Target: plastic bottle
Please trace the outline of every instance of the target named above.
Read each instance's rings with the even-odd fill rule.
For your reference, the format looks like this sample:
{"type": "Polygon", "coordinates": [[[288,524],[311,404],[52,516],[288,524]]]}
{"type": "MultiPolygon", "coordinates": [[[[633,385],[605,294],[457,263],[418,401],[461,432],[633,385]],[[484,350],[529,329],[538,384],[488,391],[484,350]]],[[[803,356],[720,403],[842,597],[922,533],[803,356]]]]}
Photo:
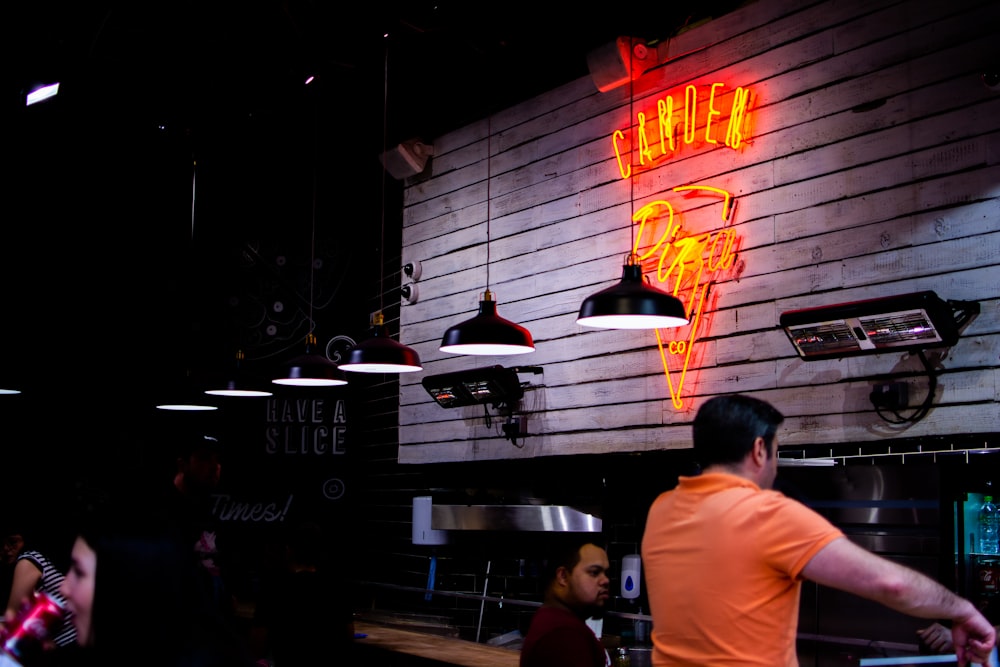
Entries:
{"type": "Polygon", "coordinates": [[[1000,553],[1000,515],[991,495],[986,495],[979,511],[978,521],[979,525],[979,551],[984,554],[994,555],[1000,553]]]}

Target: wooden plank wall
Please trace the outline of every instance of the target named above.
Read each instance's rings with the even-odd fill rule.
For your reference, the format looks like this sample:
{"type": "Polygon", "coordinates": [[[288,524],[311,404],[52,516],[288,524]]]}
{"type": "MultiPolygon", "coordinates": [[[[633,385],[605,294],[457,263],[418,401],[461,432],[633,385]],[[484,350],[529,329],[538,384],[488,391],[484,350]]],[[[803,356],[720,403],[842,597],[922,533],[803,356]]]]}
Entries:
{"type": "MultiPolygon", "coordinates": [[[[788,416],[782,445],[797,446],[996,431],[1000,418],[998,379],[1000,344],[1000,93],[982,85],[980,72],[1000,65],[1000,5],[994,1],[759,0],[671,39],[669,61],[631,84],[601,94],[588,76],[435,139],[428,170],[405,183],[402,263],[420,262],[419,299],[400,308],[400,340],[419,351],[425,371],[400,380],[399,462],[412,464],[688,448],[691,418],[701,402],[718,393],[747,392],[773,402],[788,416]],[[674,407],[653,332],[590,330],[574,322],[584,297],[617,281],[635,229],[630,229],[630,214],[652,200],[678,198],[674,186],[705,182],[734,193],[738,203],[731,224],[739,239],[734,269],[716,275],[681,392],[682,408],[674,407]],[[928,354],[941,371],[933,408],[925,420],[897,426],[880,419],[868,399],[874,383],[896,378],[910,383],[911,406],[920,403],[928,385],[918,358],[902,353],[808,362],[799,360],[777,321],[788,310],[933,289],[943,299],[979,301],[982,311],[955,346],[928,354]],[[716,81],[753,90],[752,135],[745,149],[683,147],[630,180],[622,180],[610,140],[615,129],[627,132],[636,111],[654,112],[657,100],[669,95],[683,104],[685,86],[695,84],[703,91],[716,81]],[[528,384],[520,409],[527,416],[528,436],[514,444],[500,435],[500,419],[486,420],[482,406],[444,409],[432,401],[420,384],[421,376],[492,365],[542,367],[542,374],[520,376],[528,384]],[[537,350],[517,357],[465,357],[437,350],[445,329],[474,315],[488,270],[500,314],[531,329],[537,350]]],[[[688,234],[713,233],[725,224],[704,198],[680,218],[688,234]]],[[[655,277],[655,257],[646,272],[655,277]]]]}

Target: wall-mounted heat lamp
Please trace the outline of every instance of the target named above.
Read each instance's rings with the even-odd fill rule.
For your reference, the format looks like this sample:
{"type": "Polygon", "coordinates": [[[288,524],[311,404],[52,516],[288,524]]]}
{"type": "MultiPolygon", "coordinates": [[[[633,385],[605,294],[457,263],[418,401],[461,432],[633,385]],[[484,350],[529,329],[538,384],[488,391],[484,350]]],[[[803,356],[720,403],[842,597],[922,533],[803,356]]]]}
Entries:
{"type": "Polygon", "coordinates": [[[939,298],[932,290],[901,295],[784,312],[780,317],[780,324],[801,358],[809,361],[892,351],[915,351],[931,348],[952,346],[957,342],[960,329],[980,310],[978,302],[946,301],[939,298]]]}
{"type": "Polygon", "coordinates": [[[519,448],[517,441],[527,435],[525,415],[514,416],[515,410],[525,391],[517,374],[521,373],[542,374],[542,368],[538,366],[527,366],[508,368],[498,365],[489,367],[467,370],[423,377],[422,386],[441,407],[449,408],[482,404],[484,408],[487,426],[491,425],[492,417],[487,406],[492,405],[500,414],[506,416],[506,422],[502,426],[504,436],[519,448]]]}
{"type": "Polygon", "coordinates": [[[440,406],[447,408],[482,404],[503,405],[512,406],[523,396],[523,389],[517,374],[517,369],[496,365],[489,367],[467,370],[423,377],[422,382],[425,389],[440,406]]]}
{"type": "Polygon", "coordinates": [[[933,290],[785,312],[780,315],[780,324],[799,355],[803,360],[818,360],[896,351],[913,352],[919,357],[927,373],[929,387],[924,401],[908,415],[902,415],[901,410],[909,410],[908,385],[904,382],[875,383],[869,398],[881,419],[893,424],[911,424],[920,420],[929,412],[937,386],[937,374],[924,353],[925,349],[953,346],[958,340],[960,331],[980,312],[980,303],[973,301],[941,300],[933,290]]]}

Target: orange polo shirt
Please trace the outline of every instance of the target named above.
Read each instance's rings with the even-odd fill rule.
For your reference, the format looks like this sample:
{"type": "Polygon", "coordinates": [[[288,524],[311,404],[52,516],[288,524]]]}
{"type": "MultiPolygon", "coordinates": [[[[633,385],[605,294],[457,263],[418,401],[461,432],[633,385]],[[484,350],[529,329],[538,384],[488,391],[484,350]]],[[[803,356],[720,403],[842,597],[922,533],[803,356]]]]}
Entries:
{"type": "Polygon", "coordinates": [[[713,473],[680,478],[677,488],[659,495],[649,509],[641,551],[652,620],[653,664],[657,666],[691,665],[780,667],[797,665],[796,644],[802,569],[819,550],[844,534],[816,512],[774,490],[762,490],[750,480],[731,474],[713,473]]]}

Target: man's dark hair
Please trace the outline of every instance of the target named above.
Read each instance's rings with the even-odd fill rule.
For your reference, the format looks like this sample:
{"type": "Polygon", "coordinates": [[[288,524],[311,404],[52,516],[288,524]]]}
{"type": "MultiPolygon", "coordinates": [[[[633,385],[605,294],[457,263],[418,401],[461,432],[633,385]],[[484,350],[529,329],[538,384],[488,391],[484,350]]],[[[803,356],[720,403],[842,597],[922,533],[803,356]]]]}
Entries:
{"type": "Polygon", "coordinates": [[[568,570],[572,570],[581,561],[581,549],[588,544],[600,545],[595,537],[582,537],[577,539],[572,538],[567,541],[561,541],[555,544],[549,549],[550,557],[544,561],[541,572],[543,585],[547,586],[555,579],[557,571],[560,567],[564,567],[568,570]]]}
{"type": "Polygon", "coordinates": [[[696,459],[703,468],[715,464],[731,464],[740,462],[750,452],[756,437],[762,437],[770,452],[778,426],[783,422],[784,416],[767,402],[741,394],[732,394],[715,397],[704,403],[698,411],[693,424],[693,450],[696,459]]]}

